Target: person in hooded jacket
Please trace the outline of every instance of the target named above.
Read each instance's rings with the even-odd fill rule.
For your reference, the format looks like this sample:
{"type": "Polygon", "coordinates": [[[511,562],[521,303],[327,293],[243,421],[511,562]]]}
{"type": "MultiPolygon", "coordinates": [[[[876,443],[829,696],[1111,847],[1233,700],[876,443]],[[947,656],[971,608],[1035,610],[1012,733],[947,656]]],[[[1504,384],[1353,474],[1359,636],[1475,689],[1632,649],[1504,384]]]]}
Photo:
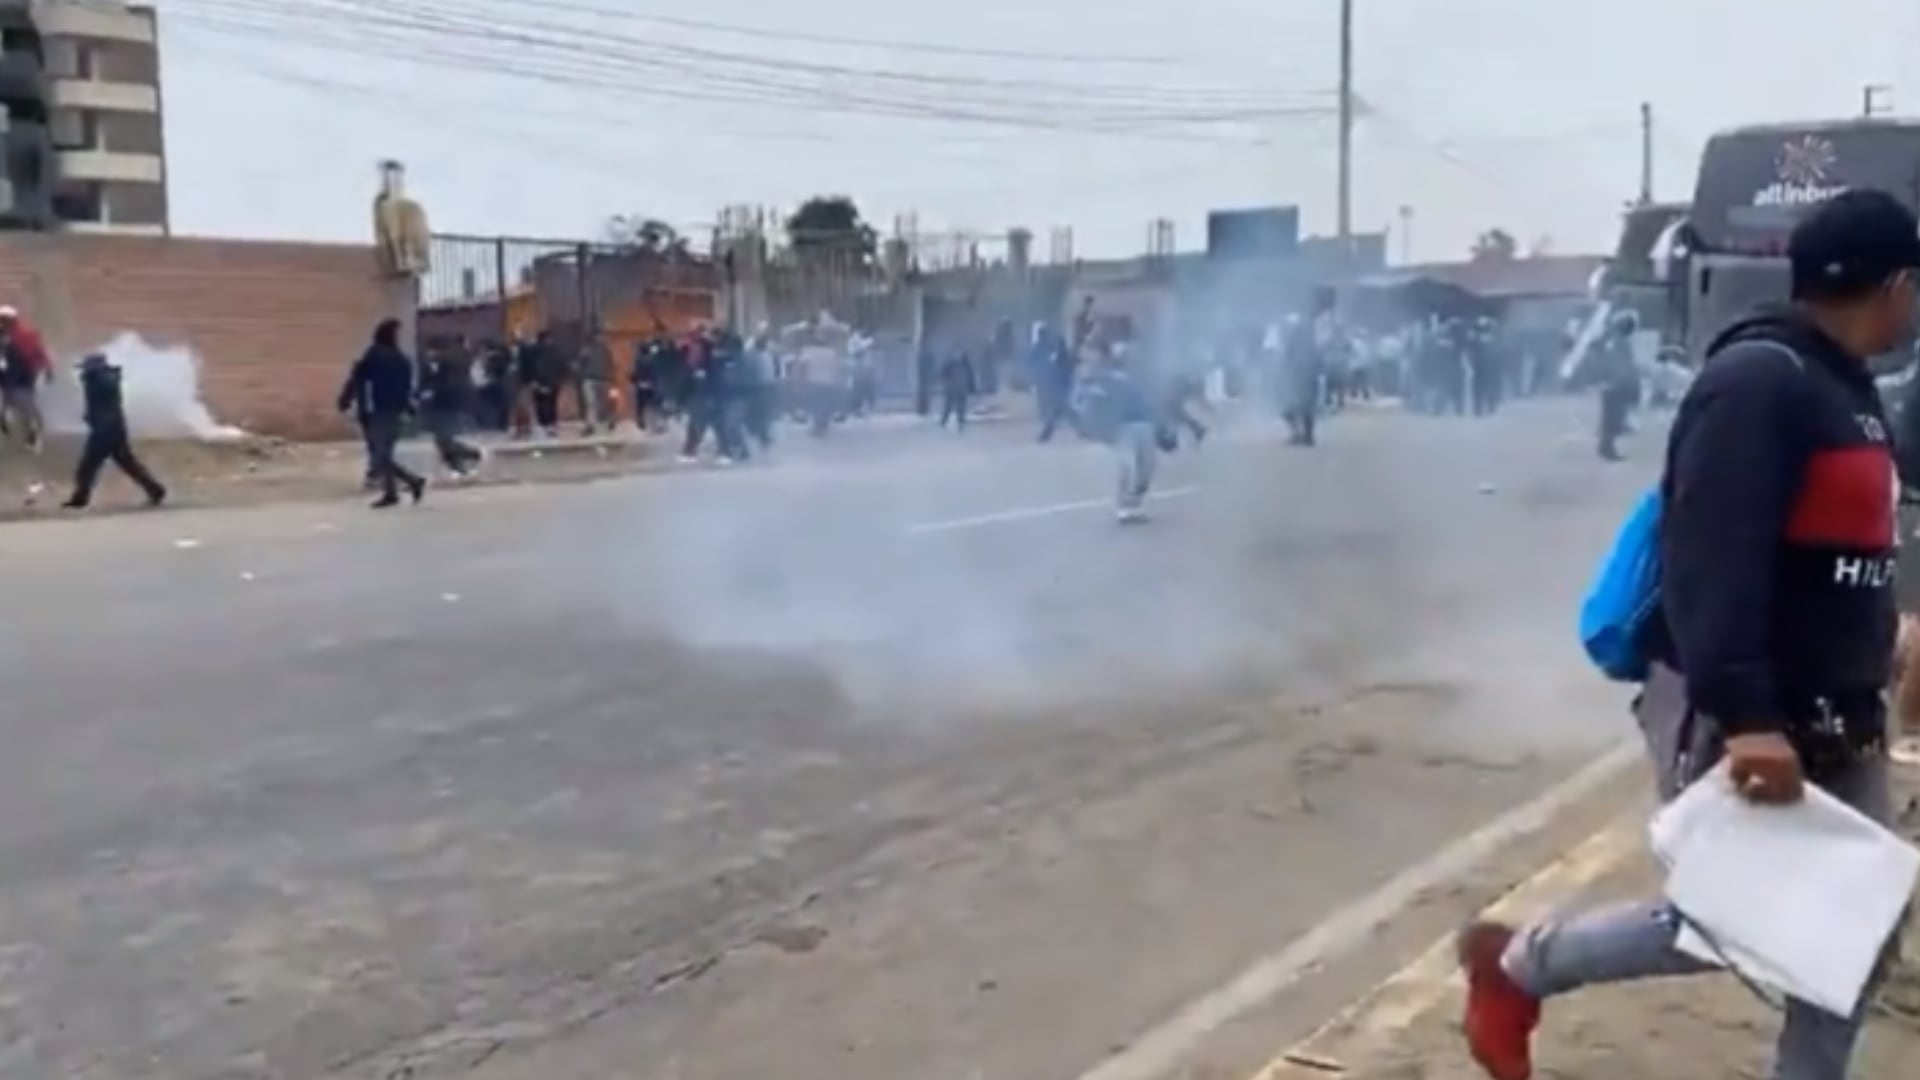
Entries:
{"type": "Polygon", "coordinates": [[[957,346],[949,350],[939,369],[941,392],[941,407],[939,423],[944,430],[951,422],[958,431],[964,433],[967,426],[971,399],[978,387],[978,380],[973,359],[965,349],[957,346]]]}
{"type": "MultiPolygon", "coordinates": [[[[1726,781],[1741,798],[1760,806],[1795,805],[1811,783],[1883,826],[1892,820],[1886,690],[1893,672],[1897,620],[1894,588],[1896,476],[1883,407],[1868,362],[1911,335],[1920,267],[1920,220],[1893,195],[1853,188],[1809,211],[1788,238],[1793,303],[1763,309],[1729,327],[1714,343],[1674,417],[1660,489],[1660,610],[1646,642],[1652,659],[1685,682],[1672,717],[1641,706],[1643,727],[1674,729],[1677,753],[1655,759],[1663,793],[1676,791],[1724,763],[1726,781]]],[[[1719,969],[1675,947],[1686,917],[1656,898],[1561,914],[1521,927],[1477,922],[1457,942],[1469,990],[1463,1030],[1474,1060],[1495,1080],[1525,1080],[1533,1074],[1531,1041],[1546,1001],[1593,985],[1709,973],[1719,969]]],[[[1845,1080],[1873,989],[1869,985],[1853,1015],[1843,1016],[1795,999],[1787,1002],[1771,1075],[1778,1080],[1845,1080]]],[[[1839,922],[1850,911],[1806,914],[1839,922]]]]}
{"type": "Polygon", "coordinates": [[[68,509],[84,509],[89,506],[102,467],[110,460],[144,492],[149,506],[158,508],[167,498],[167,490],[136,456],[132,448],[122,389],[121,369],[111,364],[104,354],[92,354],[82,362],[79,373],[84,403],[84,419],[87,435],[77,467],[73,493],[64,505],[68,509]]]}
{"type": "Polygon", "coordinates": [[[339,411],[355,413],[362,425],[369,452],[369,469],[383,492],[374,505],[379,510],[399,503],[398,488],[404,484],[416,504],[425,496],[426,480],[399,464],[396,453],[406,420],[415,411],[415,374],[413,362],[399,347],[400,322],[389,318],[377,324],[370,345],[352,367],[340,393],[338,403],[339,411]]]}

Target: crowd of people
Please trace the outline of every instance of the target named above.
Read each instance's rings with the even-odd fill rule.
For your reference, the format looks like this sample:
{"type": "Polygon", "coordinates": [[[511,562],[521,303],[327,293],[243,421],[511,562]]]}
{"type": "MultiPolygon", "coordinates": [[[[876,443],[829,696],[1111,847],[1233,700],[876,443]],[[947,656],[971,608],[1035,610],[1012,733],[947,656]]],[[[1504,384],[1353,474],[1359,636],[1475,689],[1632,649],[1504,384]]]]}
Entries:
{"type": "MultiPolygon", "coordinates": [[[[876,408],[883,366],[911,381],[919,412],[964,433],[981,397],[996,392],[1007,377],[1033,393],[1040,442],[1051,442],[1062,428],[1115,447],[1121,473],[1116,511],[1123,521],[1138,521],[1161,455],[1208,438],[1208,403],[1253,395],[1267,400],[1297,446],[1314,447],[1324,418],[1379,392],[1397,392],[1411,410],[1434,415],[1490,415],[1508,398],[1538,390],[1549,365],[1503,339],[1486,318],[1419,317],[1388,333],[1346,322],[1332,288],[1312,293],[1305,311],[1277,319],[1262,330],[1218,335],[1143,333],[1126,318],[1099,311],[1088,296],[1067,319],[1034,323],[1021,359],[1011,319],[974,338],[959,332],[929,334],[910,359],[827,313],[777,329],[762,326],[749,336],[710,323],[676,335],[663,328],[632,345],[626,364],[618,364],[608,340],[543,330],[500,343],[440,335],[422,341],[417,364],[404,350],[398,321],[382,321],[341,387],[338,408],[356,419],[367,448],[365,482],[381,509],[424,498],[427,480],[400,463],[396,448],[409,431],[429,434],[443,466],[456,478],[470,477],[489,457],[469,434],[489,430],[516,439],[559,436],[564,412],[586,437],[628,423],[657,434],[678,422],[680,461],[746,462],[773,449],[777,424],[788,418],[817,437],[876,408]]],[[[36,447],[42,434],[37,390],[50,376],[44,346],[16,312],[0,307],[0,430],[36,447]]],[[[1602,454],[1617,455],[1613,442],[1625,428],[1625,401],[1640,395],[1627,364],[1616,388],[1603,393],[1602,454]]],[[[81,505],[106,461],[136,461],[108,437],[76,480],[81,505]]],[[[1597,352],[1604,359],[1622,354],[1624,338],[1608,337],[1597,352]]]]}
{"type": "MultiPolygon", "coordinates": [[[[824,315],[777,330],[763,326],[749,337],[723,326],[705,324],[678,335],[663,328],[633,345],[625,365],[616,365],[613,347],[599,334],[574,343],[547,329],[508,341],[437,337],[422,343],[422,399],[441,420],[520,439],[559,436],[568,402],[581,435],[591,436],[627,421],[655,433],[677,419],[685,423],[684,457],[695,458],[710,441],[722,463],[742,461],[771,445],[774,422],[784,415],[803,422],[815,436],[824,436],[843,421],[869,413],[877,403],[876,347],[872,339],[824,315]]],[[[456,451],[467,463],[477,459],[456,451]]]]}

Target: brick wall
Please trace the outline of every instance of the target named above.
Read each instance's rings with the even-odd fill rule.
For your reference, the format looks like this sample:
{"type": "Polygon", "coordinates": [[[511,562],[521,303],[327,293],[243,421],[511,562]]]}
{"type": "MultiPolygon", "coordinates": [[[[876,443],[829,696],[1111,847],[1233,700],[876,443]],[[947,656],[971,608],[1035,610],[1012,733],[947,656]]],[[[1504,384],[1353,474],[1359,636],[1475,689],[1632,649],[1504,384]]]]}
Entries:
{"type": "Polygon", "coordinates": [[[393,316],[413,325],[413,283],[379,278],[370,246],[320,245],[200,239],[0,233],[0,302],[14,305],[44,333],[60,365],[70,365],[83,353],[131,331],[155,347],[189,347],[201,362],[201,394],[218,421],[256,433],[302,438],[338,437],[349,433],[332,406],[348,363],[364,346],[375,322],[393,316]]]}

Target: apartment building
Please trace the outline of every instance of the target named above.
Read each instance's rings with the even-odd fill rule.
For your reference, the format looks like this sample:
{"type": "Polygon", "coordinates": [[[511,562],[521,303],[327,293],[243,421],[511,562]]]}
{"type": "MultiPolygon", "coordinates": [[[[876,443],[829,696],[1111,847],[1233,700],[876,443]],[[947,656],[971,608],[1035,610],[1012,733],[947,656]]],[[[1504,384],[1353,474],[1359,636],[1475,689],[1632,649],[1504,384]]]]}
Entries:
{"type": "Polygon", "coordinates": [[[157,25],[153,9],[105,0],[0,0],[0,104],[4,104],[4,182],[0,184],[0,228],[105,232],[162,235],[169,230],[157,25]]]}

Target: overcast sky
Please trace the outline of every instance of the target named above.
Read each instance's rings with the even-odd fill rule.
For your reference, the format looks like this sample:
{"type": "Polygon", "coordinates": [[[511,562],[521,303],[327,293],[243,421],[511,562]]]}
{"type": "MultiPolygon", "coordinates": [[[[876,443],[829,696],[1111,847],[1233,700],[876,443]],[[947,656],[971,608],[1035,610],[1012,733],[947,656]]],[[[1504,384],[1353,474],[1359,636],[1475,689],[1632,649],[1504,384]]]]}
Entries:
{"type": "MultiPolygon", "coordinates": [[[[816,191],[850,192],[883,230],[901,213],[916,212],[921,230],[1033,228],[1073,227],[1078,255],[1127,255],[1143,249],[1152,217],[1173,218],[1183,248],[1199,243],[1207,208],[1297,202],[1314,232],[1332,228],[1334,201],[1333,121],[1324,115],[1273,116],[1150,137],[869,115],[790,96],[720,102],[659,96],[674,78],[582,56],[579,71],[632,86],[615,91],[518,75],[499,62],[459,68],[331,45],[307,24],[277,21],[272,9],[299,10],[310,0],[159,0],[175,229],[187,233],[330,240],[365,240],[375,160],[401,158],[436,230],[590,238],[610,213],[640,213],[696,228],[731,203],[790,205],[816,191]]],[[[1358,0],[1358,91],[1368,110],[1357,141],[1356,226],[1398,226],[1398,207],[1412,206],[1415,257],[1457,258],[1480,230],[1496,225],[1561,251],[1604,250],[1638,181],[1638,102],[1656,106],[1659,194],[1685,198],[1701,141],[1712,129],[1742,122],[1851,114],[1866,83],[1893,84],[1893,104],[1920,109],[1920,80],[1901,78],[1920,61],[1920,2],[1858,0],[1358,0]]],[[[612,40],[656,42],[763,58],[1036,86],[1022,107],[1043,116],[1052,83],[1097,85],[1102,96],[1293,104],[1330,101],[1337,68],[1337,0],[707,0],[698,6],[655,0],[428,0],[498,17],[501,27],[585,27],[612,40]],[[1057,57],[1048,59],[785,40],[792,33],[1057,57]],[[586,14],[583,6],[725,25],[699,29],[586,14]]]]}

